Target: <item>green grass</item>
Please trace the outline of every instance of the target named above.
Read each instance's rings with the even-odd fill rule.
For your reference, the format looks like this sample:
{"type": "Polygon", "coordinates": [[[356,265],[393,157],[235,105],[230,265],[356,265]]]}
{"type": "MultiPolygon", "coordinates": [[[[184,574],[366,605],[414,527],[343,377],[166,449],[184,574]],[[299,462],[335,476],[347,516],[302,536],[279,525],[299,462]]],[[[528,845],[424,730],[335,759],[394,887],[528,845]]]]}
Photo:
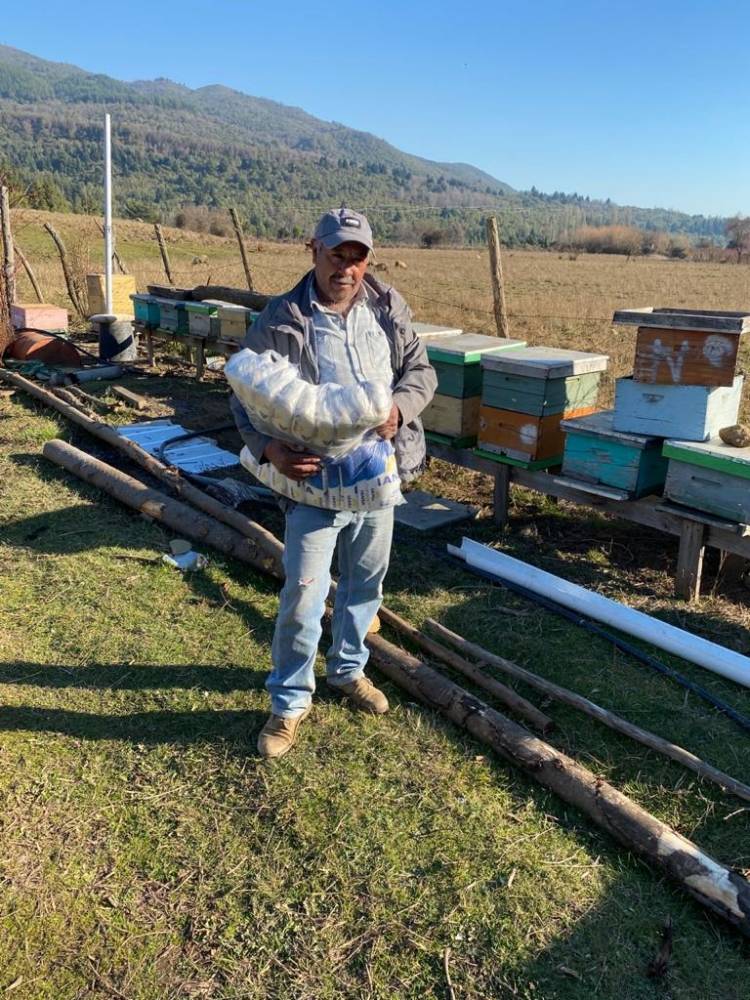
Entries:
{"type": "MultiPolygon", "coordinates": [[[[263,686],[276,607],[273,583],[212,551],[208,571],[185,577],[160,562],[171,535],[47,463],[39,454],[44,441],[59,435],[92,449],[92,442],[33,403],[0,395],[0,575],[3,597],[0,665],[0,994],[32,1000],[124,996],[132,1000],[192,998],[446,999],[445,949],[457,998],[744,1000],[750,993],[747,943],[561,802],[512,770],[474,741],[383,682],[394,709],[384,718],[362,717],[326,695],[324,686],[293,754],[271,766],[256,759],[255,740],[268,708],[263,686]],[[674,954],[665,980],[646,975],[667,915],[675,922],[674,954]]],[[[464,532],[748,653],[747,612],[738,595],[709,597],[695,610],[668,596],[676,545],[665,536],[617,526],[518,490],[510,527],[500,534],[488,516],[429,540],[399,531],[387,584],[387,603],[418,625],[427,615],[675,740],[740,778],[750,776],[750,739],[704,705],[568,624],[444,562],[441,548],[464,532]]],[[[750,814],[730,796],[562,706],[547,705],[559,728],[552,741],[725,862],[750,869],[750,814]]],[[[481,504],[489,499],[489,483],[479,476],[436,466],[424,484],[481,504]]],[[[750,693],[682,663],[683,670],[750,713],[750,693]]],[[[222,408],[216,387],[181,384],[176,404],[222,408]]],[[[165,386],[153,380],[149,385],[167,409],[165,386]]]]}

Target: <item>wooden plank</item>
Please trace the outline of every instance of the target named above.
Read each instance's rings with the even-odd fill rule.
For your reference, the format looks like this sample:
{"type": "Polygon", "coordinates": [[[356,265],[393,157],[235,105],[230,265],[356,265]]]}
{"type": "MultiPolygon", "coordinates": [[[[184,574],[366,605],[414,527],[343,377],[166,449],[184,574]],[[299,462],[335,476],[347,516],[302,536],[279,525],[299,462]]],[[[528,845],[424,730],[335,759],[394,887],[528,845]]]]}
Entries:
{"type": "Polygon", "coordinates": [[[612,323],[619,325],[631,325],[690,330],[723,332],[741,334],[750,329],[750,314],[745,312],[717,311],[645,307],[629,310],[615,310],[612,323]]]}
{"type": "Polygon", "coordinates": [[[635,381],[658,384],[718,386],[733,386],[739,345],[739,338],[736,334],[712,333],[680,329],[664,330],[646,327],[638,327],[634,368],[635,381]]]}
{"type": "Polygon", "coordinates": [[[750,537],[750,525],[729,521],[711,515],[705,512],[685,507],[667,499],[660,503],[658,509],[666,511],[687,519],[698,521],[704,525],[721,529],[743,537],[750,537]]]}
{"type": "Polygon", "coordinates": [[[555,476],[554,481],[558,484],[580,490],[585,493],[590,493],[607,499],[620,501],[634,498],[634,495],[629,491],[606,486],[595,482],[588,482],[582,481],[573,477],[555,476]]]}
{"type": "Polygon", "coordinates": [[[678,561],[675,582],[675,591],[676,595],[692,602],[698,600],[700,593],[700,588],[705,547],[704,542],[705,526],[696,521],[685,519],[682,525],[678,554],[678,561]]]}
{"type": "Polygon", "coordinates": [[[113,394],[131,406],[138,410],[143,410],[147,408],[149,404],[148,400],[141,396],[124,387],[116,385],[112,387],[113,394]]]}

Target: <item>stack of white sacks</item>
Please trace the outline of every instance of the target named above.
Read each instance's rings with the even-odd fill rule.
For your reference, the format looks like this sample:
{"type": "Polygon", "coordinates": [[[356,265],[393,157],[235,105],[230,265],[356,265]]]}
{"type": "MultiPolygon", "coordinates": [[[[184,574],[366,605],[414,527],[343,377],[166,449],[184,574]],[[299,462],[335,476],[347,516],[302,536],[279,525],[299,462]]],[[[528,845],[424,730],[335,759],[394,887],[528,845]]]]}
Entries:
{"type": "Polygon", "coordinates": [[[258,462],[245,446],[239,457],[244,467],[271,489],[297,502],[339,510],[371,510],[403,502],[392,444],[375,433],[374,429],[387,420],[393,404],[389,383],[379,380],[344,386],[333,383],[313,384],[300,378],[298,368],[272,350],[257,354],[246,348],[231,357],[224,369],[227,379],[256,430],[323,457],[321,472],[299,483],[283,475],[269,462],[258,462]]]}

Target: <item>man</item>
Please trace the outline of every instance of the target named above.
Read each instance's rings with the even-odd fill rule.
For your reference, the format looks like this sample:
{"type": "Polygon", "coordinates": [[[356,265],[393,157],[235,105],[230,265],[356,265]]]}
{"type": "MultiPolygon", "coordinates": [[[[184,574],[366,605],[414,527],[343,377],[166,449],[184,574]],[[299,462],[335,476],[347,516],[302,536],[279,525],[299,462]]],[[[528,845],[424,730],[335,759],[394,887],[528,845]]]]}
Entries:
{"type": "MultiPolygon", "coordinates": [[[[313,267],[292,290],[272,300],[249,331],[244,345],[258,353],[272,349],[299,366],[301,377],[313,383],[335,382],[344,385],[385,378],[392,383],[393,405],[387,420],[375,430],[383,439],[392,440],[402,481],[415,477],[424,466],[425,444],[419,414],[430,401],[437,385],[423,345],[411,329],[410,312],[400,294],[367,273],[369,254],[373,247],[372,230],[365,216],[345,208],[325,213],[317,225],[311,243],[313,267]]],[[[260,755],[277,758],[292,748],[301,722],[309,714],[314,686],[314,663],[322,630],[321,621],[330,584],[330,566],[337,543],[340,576],[332,621],[332,642],[327,654],[327,683],[359,709],[379,714],[388,711],[387,698],[363,675],[368,653],[364,640],[382,600],[382,582],[388,568],[393,526],[393,506],[359,512],[331,510],[283,500],[286,516],[284,564],[286,579],[282,592],[272,647],[272,670],[266,685],[271,695],[272,713],[257,741],[260,755]]],[[[285,476],[299,482],[320,472],[321,458],[257,432],[235,396],[231,404],[242,438],[257,462],[269,461],[285,476]]]]}

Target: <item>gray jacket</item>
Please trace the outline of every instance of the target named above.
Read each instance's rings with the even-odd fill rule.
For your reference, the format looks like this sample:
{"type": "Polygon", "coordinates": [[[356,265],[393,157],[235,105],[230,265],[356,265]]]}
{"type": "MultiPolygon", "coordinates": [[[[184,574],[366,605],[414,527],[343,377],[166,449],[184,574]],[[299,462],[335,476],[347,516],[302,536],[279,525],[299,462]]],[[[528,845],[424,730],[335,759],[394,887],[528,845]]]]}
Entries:
{"type": "MultiPolygon", "coordinates": [[[[394,380],[393,398],[403,418],[393,443],[401,480],[406,482],[418,475],[424,468],[426,452],[424,434],[419,415],[431,400],[437,385],[436,375],[427,357],[425,346],[412,330],[410,311],[402,296],[393,288],[382,283],[370,274],[366,274],[362,286],[376,319],[386,334],[389,342],[394,380]]],[[[319,382],[312,314],[307,292],[311,272],[307,273],[295,287],[288,292],[272,299],[250,328],[243,345],[258,353],[272,349],[299,366],[301,377],[313,383],[319,382]]],[[[237,397],[232,393],[231,408],[241,436],[259,463],[269,438],[255,430],[237,397]]]]}

